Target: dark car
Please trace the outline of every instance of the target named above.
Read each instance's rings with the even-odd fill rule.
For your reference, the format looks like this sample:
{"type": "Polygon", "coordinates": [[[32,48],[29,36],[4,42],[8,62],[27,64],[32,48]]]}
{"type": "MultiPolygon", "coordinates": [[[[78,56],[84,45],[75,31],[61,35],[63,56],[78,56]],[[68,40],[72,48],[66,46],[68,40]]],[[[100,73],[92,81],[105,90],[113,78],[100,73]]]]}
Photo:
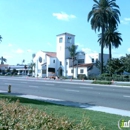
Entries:
{"type": "Polygon", "coordinates": [[[10,75],[12,74],[9,72],[5,74],[5,76],[10,75]]]}

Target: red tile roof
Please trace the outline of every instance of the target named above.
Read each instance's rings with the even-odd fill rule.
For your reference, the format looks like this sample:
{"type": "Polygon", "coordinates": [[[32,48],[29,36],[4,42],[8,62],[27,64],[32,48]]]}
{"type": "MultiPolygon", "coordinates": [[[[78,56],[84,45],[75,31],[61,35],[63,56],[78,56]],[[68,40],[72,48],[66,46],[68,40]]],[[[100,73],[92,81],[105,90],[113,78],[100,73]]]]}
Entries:
{"type": "Polygon", "coordinates": [[[10,65],[7,64],[0,64],[0,67],[6,67],[10,65]]]}
{"type": "Polygon", "coordinates": [[[56,52],[45,52],[47,56],[52,57],[56,57],[56,52]]]}

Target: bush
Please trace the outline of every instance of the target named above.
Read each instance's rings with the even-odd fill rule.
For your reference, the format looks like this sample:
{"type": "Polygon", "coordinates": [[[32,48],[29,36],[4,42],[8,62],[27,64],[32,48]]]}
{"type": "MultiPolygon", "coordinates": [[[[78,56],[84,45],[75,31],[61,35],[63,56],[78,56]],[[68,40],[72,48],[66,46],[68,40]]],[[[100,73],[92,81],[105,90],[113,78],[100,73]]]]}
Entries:
{"type": "Polygon", "coordinates": [[[68,79],[68,77],[62,76],[59,78],[64,79],[68,79]]]}
{"type": "Polygon", "coordinates": [[[84,74],[78,74],[77,78],[82,80],[83,79],[87,80],[87,76],[84,74]]]}
{"type": "Polygon", "coordinates": [[[106,73],[104,73],[100,75],[102,76],[100,77],[110,77],[110,74],[106,73]]]}
{"type": "MultiPolygon", "coordinates": [[[[19,101],[13,102],[8,101],[10,100],[0,100],[0,129],[3,130],[87,130],[97,130],[98,128],[92,126],[88,118],[83,120],[81,123],[77,124],[73,122],[70,122],[69,120],[65,118],[61,118],[57,117],[53,114],[54,115],[48,115],[44,112],[39,110],[28,107],[20,104],[19,101]]],[[[104,130],[104,128],[100,128],[100,130],[104,130]]]]}
{"type": "Polygon", "coordinates": [[[91,83],[96,84],[112,84],[112,82],[110,81],[102,81],[96,80],[91,83]]]}

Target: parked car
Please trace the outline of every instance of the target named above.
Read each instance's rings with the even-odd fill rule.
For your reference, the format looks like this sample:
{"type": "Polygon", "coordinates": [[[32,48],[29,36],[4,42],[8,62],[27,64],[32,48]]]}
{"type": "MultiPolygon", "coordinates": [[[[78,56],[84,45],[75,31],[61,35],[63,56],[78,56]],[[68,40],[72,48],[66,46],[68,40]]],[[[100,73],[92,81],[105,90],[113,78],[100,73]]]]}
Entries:
{"type": "Polygon", "coordinates": [[[30,73],[28,73],[27,76],[32,76],[32,74],[30,73]]]}
{"type": "Polygon", "coordinates": [[[17,75],[22,75],[22,73],[18,72],[17,75]]]}
{"type": "Polygon", "coordinates": [[[9,72],[5,74],[5,76],[10,75],[11,75],[11,72],[9,72]]]}

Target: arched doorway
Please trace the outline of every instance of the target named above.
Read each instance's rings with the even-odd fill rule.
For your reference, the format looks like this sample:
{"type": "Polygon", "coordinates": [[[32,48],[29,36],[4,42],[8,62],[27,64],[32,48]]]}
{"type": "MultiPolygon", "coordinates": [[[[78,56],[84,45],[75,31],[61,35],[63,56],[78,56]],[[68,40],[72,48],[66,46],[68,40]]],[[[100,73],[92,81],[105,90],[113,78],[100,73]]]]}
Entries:
{"type": "Polygon", "coordinates": [[[63,75],[62,74],[63,71],[61,67],[59,67],[58,71],[58,75],[59,77],[63,75]]]}

